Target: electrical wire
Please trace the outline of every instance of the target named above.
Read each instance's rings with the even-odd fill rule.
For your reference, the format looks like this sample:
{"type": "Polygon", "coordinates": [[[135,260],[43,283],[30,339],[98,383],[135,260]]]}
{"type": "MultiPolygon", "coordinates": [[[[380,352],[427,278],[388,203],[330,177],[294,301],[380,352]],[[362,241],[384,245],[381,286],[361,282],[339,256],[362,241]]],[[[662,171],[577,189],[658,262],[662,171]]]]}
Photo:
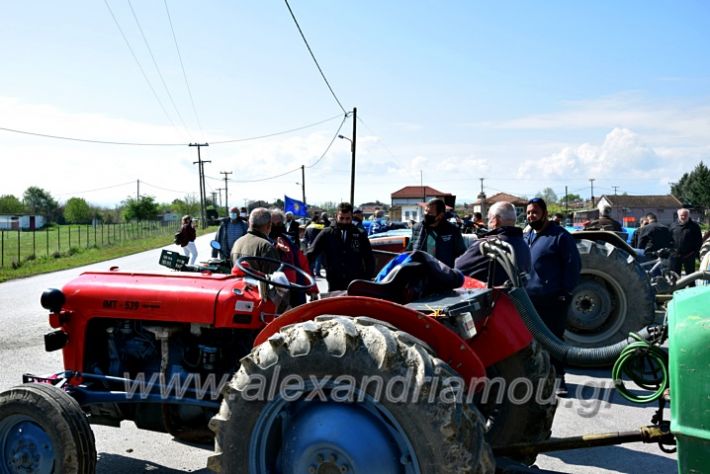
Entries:
{"type": "MultiPolygon", "coordinates": [[[[48,138],[99,144],[120,145],[143,146],[186,146],[186,143],[149,143],[127,142],[100,140],[61,136],[37,132],[26,131],[4,127],[0,127],[0,131],[4,131],[8,132],[48,138]]],[[[282,135],[291,133],[319,125],[326,122],[330,121],[342,116],[339,114],[318,122],[291,129],[260,136],[220,141],[210,142],[210,145],[222,144],[235,142],[250,141],[282,135]]]]}
{"type": "Polygon", "coordinates": [[[172,120],[159,97],[152,84],[148,78],[130,43],[127,38],[107,0],[103,0],[108,9],[113,19],[131,54],[139,68],[144,79],[148,85],[160,107],[171,125],[177,129],[177,128],[172,120]]]}
{"type": "Polygon", "coordinates": [[[130,10],[135,21],[144,43],[149,54],[165,91],[172,105],[186,134],[188,129],[174,101],[168,85],[166,83],[146,36],[135,11],[132,5],[131,0],[127,0],[130,10]]]}
{"type": "Polygon", "coordinates": [[[150,183],[144,182],[146,181],[141,180],[141,184],[154,188],[165,191],[178,193],[185,194],[189,194],[189,192],[184,190],[179,190],[171,189],[159,186],[150,183]]]}
{"type": "Polygon", "coordinates": [[[219,141],[210,141],[210,145],[251,141],[255,140],[268,138],[273,137],[279,135],[286,134],[312,127],[331,121],[342,116],[339,114],[332,117],[313,123],[299,127],[282,131],[253,137],[234,139],[225,140],[219,141]]]}
{"type": "Polygon", "coordinates": [[[347,114],[347,112],[338,98],[326,77],[313,52],[298,22],[293,11],[290,6],[288,0],[284,0],[291,16],[312,58],[321,76],[326,84],[332,95],[335,100],[343,112],[343,113],[347,114]]]}
{"type": "Polygon", "coordinates": [[[71,191],[73,192],[58,194],[61,195],[67,195],[71,194],[75,195],[79,194],[83,194],[110,189],[135,184],[135,181],[131,181],[127,182],[113,185],[81,191],[71,191]]]}
{"type": "Polygon", "coordinates": [[[324,151],[321,155],[315,162],[310,165],[304,167],[309,169],[314,167],[323,159],[330,149],[335,140],[338,136],[342,127],[344,124],[347,117],[347,114],[346,114],[332,138],[330,142],[324,151]]]}
{"type": "Polygon", "coordinates": [[[197,124],[201,135],[204,134],[200,119],[195,104],[183,62],[177,40],[173,25],[168,7],[167,0],[163,0],[165,7],[170,26],[176,50],[179,60],[184,80],[195,118],[197,124]]]}

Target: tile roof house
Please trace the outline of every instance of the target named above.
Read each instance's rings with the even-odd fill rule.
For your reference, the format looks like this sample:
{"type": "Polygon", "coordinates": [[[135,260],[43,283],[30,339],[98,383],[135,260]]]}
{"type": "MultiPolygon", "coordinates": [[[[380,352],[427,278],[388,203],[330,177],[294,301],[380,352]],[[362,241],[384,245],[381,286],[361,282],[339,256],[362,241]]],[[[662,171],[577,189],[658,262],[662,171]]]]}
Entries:
{"type": "Polygon", "coordinates": [[[505,201],[512,203],[516,209],[518,216],[525,215],[525,212],[527,203],[527,199],[503,192],[499,192],[489,197],[480,198],[473,202],[473,212],[481,212],[485,221],[487,212],[491,205],[498,202],[505,201]]]}
{"type": "MultiPolygon", "coordinates": [[[[677,210],[684,206],[675,196],[669,195],[602,195],[598,201],[597,206],[601,203],[609,205],[612,209],[611,213],[611,217],[621,222],[628,227],[635,227],[639,225],[640,219],[650,212],[654,213],[657,217],[659,223],[666,225],[670,225],[676,218],[677,210]]],[[[588,211],[583,215],[579,212],[575,213],[575,224],[582,219],[594,219],[598,218],[598,211],[596,210],[588,211]]],[[[691,216],[697,221],[699,216],[691,212],[691,216]]]]}
{"type": "Polygon", "coordinates": [[[407,221],[412,220],[419,223],[423,218],[425,203],[432,199],[439,198],[443,199],[447,206],[454,206],[456,196],[449,193],[445,193],[428,186],[406,186],[390,194],[391,198],[390,219],[396,221],[407,221]]]}

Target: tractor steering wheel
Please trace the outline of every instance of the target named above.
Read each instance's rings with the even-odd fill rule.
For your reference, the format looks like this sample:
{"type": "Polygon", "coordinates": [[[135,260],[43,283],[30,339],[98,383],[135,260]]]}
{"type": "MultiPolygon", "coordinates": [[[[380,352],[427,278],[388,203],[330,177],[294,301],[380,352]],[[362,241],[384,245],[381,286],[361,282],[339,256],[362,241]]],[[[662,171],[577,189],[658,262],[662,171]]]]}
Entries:
{"type": "Polygon", "coordinates": [[[244,256],[237,259],[235,266],[246,275],[259,281],[281,288],[298,291],[306,291],[316,284],[315,278],[311,274],[292,264],[268,257],[260,256],[244,256]],[[277,265],[275,272],[285,269],[291,269],[306,279],[306,284],[301,284],[289,281],[288,284],[277,282],[271,279],[271,274],[261,272],[255,269],[250,265],[244,266],[243,263],[249,264],[249,262],[259,262],[277,265]]]}

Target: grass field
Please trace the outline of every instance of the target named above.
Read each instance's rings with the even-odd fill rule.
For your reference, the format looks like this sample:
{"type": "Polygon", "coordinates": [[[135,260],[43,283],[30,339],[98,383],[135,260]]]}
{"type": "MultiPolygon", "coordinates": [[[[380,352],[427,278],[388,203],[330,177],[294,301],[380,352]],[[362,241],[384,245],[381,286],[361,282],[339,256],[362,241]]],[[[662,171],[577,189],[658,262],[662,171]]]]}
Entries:
{"type": "MultiPolygon", "coordinates": [[[[163,225],[157,222],[117,224],[93,226],[87,225],[57,226],[33,232],[0,231],[0,282],[18,278],[90,264],[161,247],[172,243],[174,234],[178,229],[177,224],[163,225]]],[[[214,231],[214,228],[198,230],[198,235],[214,231]]]]}

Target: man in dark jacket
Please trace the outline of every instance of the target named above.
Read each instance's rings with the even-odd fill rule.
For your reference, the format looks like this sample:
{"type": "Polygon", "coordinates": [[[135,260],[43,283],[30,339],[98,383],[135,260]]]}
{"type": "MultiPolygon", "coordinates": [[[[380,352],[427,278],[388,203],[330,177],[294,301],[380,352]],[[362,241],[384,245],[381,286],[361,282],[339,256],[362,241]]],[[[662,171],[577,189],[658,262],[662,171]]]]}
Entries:
{"type": "Polygon", "coordinates": [[[406,250],[420,250],[428,253],[452,268],[456,258],[463,254],[467,249],[460,231],[457,226],[447,221],[445,217],[445,202],[441,199],[433,199],[427,203],[423,222],[417,223],[412,230],[412,236],[406,250]]]}
{"type": "MultiPolygon", "coordinates": [[[[515,226],[517,216],[515,208],[510,202],[501,201],[492,205],[488,212],[488,226],[491,230],[483,237],[473,242],[463,255],[457,258],[455,262],[455,268],[460,270],[466,275],[482,281],[488,281],[488,271],[490,259],[483,255],[480,247],[482,243],[493,238],[497,238],[512,245],[515,255],[515,264],[519,272],[529,272],[531,265],[530,251],[522,236],[522,229],[515,226]]],[[[502,285],[508,277],[500,265],[496,265],[493,285],[502,285]]]]}
{"type": "Polygon", "coordinates": [[[664,248],[673,248],[673,241],[671,233],[668,227],[657,222],[657,216],[653,213],[649,213],[644,217],[647,223],[638,230],[638,248],[643,249],[647,252],[657,251],[664,248]]]}
{"type": "Polygon", "coordinates": [[[686,275],[695,271],[695,261],[699,254],[700,248],[702,244],[702,234],[699,225],[690,218],[689,210],[685,208],[680,208],[677,213],[679,219],[671,225],[670,231],[673,239],[675,254],[671,259],[671,269],[680,275],[681,269],[685,270],[686,275]]]}
{"type": "Polygon", "coordinates": [[[300,248],[300,225],[298,221],[294,219],[293,212],[287,211],[285,214],[285,220],[284,224],[285,228],[285,232],[296,246],[300,248]]]}
{"type": "Polygon", "coordinates": [[[313,243],[306,253],[311,263],[320,255],[325,255],[326,278],[328,282],[329,291],[346,290],[350,282],[355,279],[370,279],[374,273],[374,257],[369,240],[365,232],[352,224],[352,216],[353,206],[349,203],[340,203],[337,209],[335,224],[325,228],[318,234],[313,243]]]}
{"type": "MultiPolygon", "coordinates": [[[[530,248],[532,266],[529,279],[526,285],[526,290],[536,310],[549,329],[562,340],[566,327],[566,319],[572,293],[578,282],[581,268],[581,259],[574,239],[568,231],[548,219],[547,205],[542,198],[532,198],[527,205],[527,221],[532,230],[523,235],[530,248]]],[[[557,393],[561,396],[566,395],[566,386],[564,382],[564,364],[559,361],[552,360],[563,387],[557,393]]]]}
{"type": "Polygon", "coordinates": [[[584,226],[584,230],[604,230],[618,232],[623,232],[622,224],[611,217],[611,206],[604,204],[600,204],[598,208],[600,216],[599,219],[590,222],[584,226]]]}
{"type": "MultiPolygon", "coordinates": [[[[220,244],[222,257],[229,261],[232,248],[237,239],[238,239],[247,233],[248,229],[247,223],[241,217],[237,206],[230,208],[229,218],[223,220],[219,227],[215,238],[220,244]]],[[[218,251],[212,248],[212,258],[218,257],[218,251]]]]}

